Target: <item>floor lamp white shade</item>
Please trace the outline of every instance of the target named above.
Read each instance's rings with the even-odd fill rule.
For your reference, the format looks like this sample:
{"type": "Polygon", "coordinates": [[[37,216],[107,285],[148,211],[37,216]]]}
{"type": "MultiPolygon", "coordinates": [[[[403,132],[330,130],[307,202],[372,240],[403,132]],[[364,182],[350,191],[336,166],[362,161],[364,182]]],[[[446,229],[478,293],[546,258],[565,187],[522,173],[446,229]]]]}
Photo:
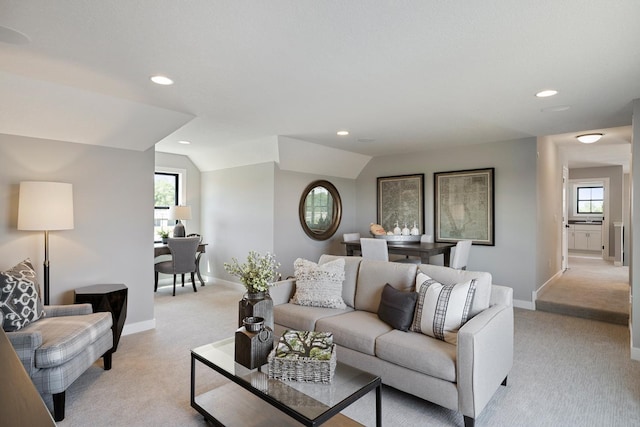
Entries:
{"type": "Polygon", "coordinates": [[[173,237],[185,237],[185,230],[184,225],[179,221],[184,220],[189,220],[192,218],[190,206],[171,206],[169,209],[169,219],[177,221],[173,231],[173,237]]]}
{"type": "Polygon", "coordinates": [[[66,183],[29,181],[20,183],[18,215],[18,230],[44,231],[45,241],[44,280],[44,304],[49,305],[49,258],[48,254],[49,246],[49,231],[73,229],[74,225],[72,184],[66,183]]]}

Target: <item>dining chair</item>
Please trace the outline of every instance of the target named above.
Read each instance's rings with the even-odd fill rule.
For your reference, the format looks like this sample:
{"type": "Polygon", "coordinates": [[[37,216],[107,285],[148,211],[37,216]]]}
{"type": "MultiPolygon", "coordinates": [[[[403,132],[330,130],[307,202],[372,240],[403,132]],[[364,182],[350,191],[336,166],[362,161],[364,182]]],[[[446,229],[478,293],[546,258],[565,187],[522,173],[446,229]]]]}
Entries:
{"type": "MultiPolygon", "coordinates": [[[[421,264],[422,262],[421,258],[420,257],[416,258],[415,257],[411,258],[409,256],[405,256],[407,257],[395,260],[393,261],[395,262],[404,263],[417,264],[421,264]]],[[[421,243],[433,243],[434,241],[433,235],[422,234],[420,240],[421,243]]]]}
{"type": "Polygon", "coordinates": [[[198,246],[200,243],[200,237],[194,236],[195,237],[171,238],[168,239],[168,246],[171,253],[171,260],[159,262],[155,264],[155,283],[154,292],[157,291],[159,277],[159,273],[169,274],[173,274],[173,296],[175,296],[176,286],[176,275],[181,273],[182,283],[184,287],[184,278],[186,273],[190,273],[194,292],[197,292],[195,281],[196,263],[196,254],[198,246]]]}
{"type": "Polygon", "coordinates": [[[353,241],[360,240],[360,233],[344,233],[343,236],[343,241],[353,241]]]}
{"type": "Polygon", "coordinates": [[[455,249],[451,257],[450,266],[452,268],[462,270],[466,270],[470,249],[472,244],[472,240],[460,240],[452,250],[455,249]]]}
{"type": "Polygon", "coordinates": [[[387,242],[385,239],[369,238],[360,238],[362,258],[372,260],[389,261],[389,255],[388,251],[387,242]]]}

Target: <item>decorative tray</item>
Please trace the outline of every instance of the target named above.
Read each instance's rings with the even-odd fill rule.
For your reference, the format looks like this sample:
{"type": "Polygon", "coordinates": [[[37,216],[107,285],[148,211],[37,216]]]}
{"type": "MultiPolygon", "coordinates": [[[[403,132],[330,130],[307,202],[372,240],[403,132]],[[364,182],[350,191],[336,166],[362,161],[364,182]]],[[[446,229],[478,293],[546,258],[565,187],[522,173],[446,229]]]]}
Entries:
{"type": "Polygon", "coordinates": [[[390,242],[420,242],[421,236],[419,235],[408,235],[410,236],[402,235],[374,235],[375,238],[384,239],[390,242]]]}

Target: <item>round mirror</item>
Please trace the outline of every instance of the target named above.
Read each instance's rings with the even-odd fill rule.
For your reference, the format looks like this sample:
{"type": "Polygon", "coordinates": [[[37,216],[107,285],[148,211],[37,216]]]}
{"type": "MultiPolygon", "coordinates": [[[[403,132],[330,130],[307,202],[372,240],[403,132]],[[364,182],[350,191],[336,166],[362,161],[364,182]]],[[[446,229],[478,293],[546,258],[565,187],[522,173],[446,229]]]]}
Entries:
{"type": "Polygon", "coordinates": [[[302,194],[299,206],[299,218],[303,229],[308,236],[316,240],[325,240],[331,237],[338,229],[341,219],[341,200],[338,191],[330,182],[323,180],[317,180],[308,185],[302,194]]]}

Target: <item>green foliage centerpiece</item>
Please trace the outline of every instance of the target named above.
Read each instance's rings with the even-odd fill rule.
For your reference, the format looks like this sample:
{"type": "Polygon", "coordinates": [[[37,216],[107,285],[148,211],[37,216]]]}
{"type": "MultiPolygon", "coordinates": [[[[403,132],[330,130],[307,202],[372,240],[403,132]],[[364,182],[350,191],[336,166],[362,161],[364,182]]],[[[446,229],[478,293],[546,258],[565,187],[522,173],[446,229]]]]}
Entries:
{"type": "Polygon", "coordinates": [[[264,324],[273,330],[274,325],[273,318],[273,302],[268,293],[269,288],[277,278],[277,269],[281,266],[276,260],[275,255],[268,252],[264,255],[254,251],[250,251],[248,255],[245,263],[241,263],[234,257],[230,263],[224,263],[224,269],[231,275],[239,278],[247,291],[247,293],[239,303],[239,308],[238,327],[242,326],[244,317],[260,317],[264,318],[264,324]]]}

